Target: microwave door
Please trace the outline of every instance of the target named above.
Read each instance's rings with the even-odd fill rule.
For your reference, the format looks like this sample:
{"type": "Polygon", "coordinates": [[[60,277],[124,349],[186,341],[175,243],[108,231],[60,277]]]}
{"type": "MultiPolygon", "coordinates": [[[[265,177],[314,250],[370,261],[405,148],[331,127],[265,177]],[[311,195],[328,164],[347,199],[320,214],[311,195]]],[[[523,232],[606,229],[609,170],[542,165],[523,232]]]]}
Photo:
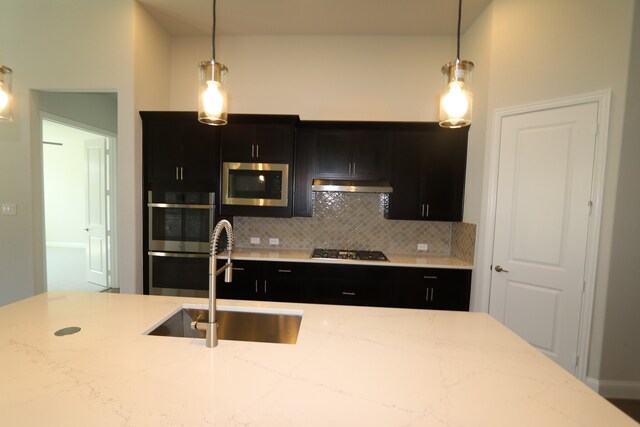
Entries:
{"type": "Polygon", "coordinates": [[[288,205],[288,164],[259,164],[225,163],[223,167],[223,205],[274,206],[279,207],[288,205]]]}

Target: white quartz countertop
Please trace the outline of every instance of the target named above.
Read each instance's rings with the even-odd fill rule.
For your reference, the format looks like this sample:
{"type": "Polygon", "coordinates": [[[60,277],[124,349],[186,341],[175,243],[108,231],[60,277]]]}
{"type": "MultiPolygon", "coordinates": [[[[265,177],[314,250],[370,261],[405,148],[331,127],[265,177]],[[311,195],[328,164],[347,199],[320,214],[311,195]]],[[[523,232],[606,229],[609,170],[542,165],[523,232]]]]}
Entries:
{"type": "MultiPolygon", "coordinates": [[[[232,250],[232,259],[243,260],[270,261],[297,262],[330,263],[339,264],[364,265],[387,266],[410,267],[449,268],[452,269],[472,269],[473,265],[458,258],[442,256],[429,256],[398,254],[384,252],[389,261],[373,261],[330,259],[312,259],[310,250],[265,249],[241,248],[232,250]]],[[[227,253],[219,254],[219,258],[224,258],[227,253]]]]}
{"type": "Polygon", "coordinates": [[[297,345],[223,341],[214,349],[205,348],[204,340],[147,336],[142,333],[184,303],[206,304],[204,299],[154,296],[52,292],[0,307],[0,425],[13,426],[314,426],[637,426],[631,419],[486,314],[379,308],[248,302],[220,300],[218,305],[302,309],[304,313],[297,345]],[[82,328],[78,334],[57,337],[53,332],[72,325],[82,328]]]}

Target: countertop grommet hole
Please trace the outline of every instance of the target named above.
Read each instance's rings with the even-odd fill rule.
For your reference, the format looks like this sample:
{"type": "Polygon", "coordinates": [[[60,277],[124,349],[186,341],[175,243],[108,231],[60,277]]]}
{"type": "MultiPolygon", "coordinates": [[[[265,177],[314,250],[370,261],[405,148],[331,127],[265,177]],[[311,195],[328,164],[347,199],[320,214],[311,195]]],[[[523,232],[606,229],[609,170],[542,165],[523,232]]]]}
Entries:
{"type": "Polygon", "coordinates": [[[74,334],[80,331],[82,329],[79,327],[74,326],[72,327],[68,327],[57,330],[54,334],[57,336],[62,336],[74,334]]]}

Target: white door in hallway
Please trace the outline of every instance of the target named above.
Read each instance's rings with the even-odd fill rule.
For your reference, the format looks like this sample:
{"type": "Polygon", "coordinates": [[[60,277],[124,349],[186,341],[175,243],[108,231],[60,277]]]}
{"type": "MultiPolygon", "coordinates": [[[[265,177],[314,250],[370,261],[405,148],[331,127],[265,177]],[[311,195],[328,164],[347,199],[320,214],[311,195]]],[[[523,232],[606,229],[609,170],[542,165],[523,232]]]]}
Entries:
{"type": "Polygon", "coordinates": [[[501,127],[495,232],[489,313],[570,372],[576,374],[579,337],[591,203],[591,194],[598,116],[598,103],[591,102],[569,106],[529,112],[503,117],[501,127]]]}
{"type": "Polygon", "coordinates": [[[106,190],[106,157],[105,152],[106,138],[97,138],[85,141],[85,147],[87,194],[87,211],[86,215],[87,247],[86,253],[87,257],[87,281],[102,286],[107,286],[108,263],[107,238],[107,213],[106,190]]]}

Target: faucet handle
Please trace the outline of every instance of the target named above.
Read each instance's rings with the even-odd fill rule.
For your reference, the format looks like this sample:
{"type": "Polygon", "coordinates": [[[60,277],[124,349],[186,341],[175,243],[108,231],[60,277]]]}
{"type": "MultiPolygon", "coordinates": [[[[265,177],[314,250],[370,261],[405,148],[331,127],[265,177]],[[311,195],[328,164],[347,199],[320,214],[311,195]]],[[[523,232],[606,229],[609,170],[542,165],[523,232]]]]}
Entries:
{"type": "Polygon", "coordinates": [[[232,266],[232,262],[229,261],[228,264],[227,268],[225,270],[225,282],[228,283],[232,282],[232,273],[233,269],[232,266]]]}

